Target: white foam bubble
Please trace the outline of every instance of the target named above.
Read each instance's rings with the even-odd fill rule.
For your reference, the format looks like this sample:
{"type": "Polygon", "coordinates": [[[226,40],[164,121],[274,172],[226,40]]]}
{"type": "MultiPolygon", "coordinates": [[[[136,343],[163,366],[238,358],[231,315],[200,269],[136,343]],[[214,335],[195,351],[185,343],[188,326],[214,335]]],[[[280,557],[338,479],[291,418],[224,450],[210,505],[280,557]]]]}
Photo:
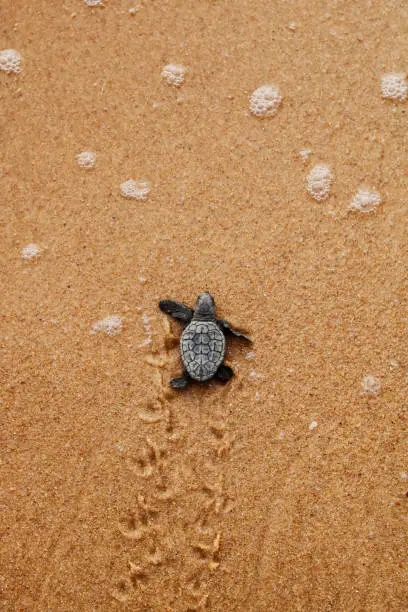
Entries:
{"type": "Polygon", "coordinates": [[[248,375],[248,377],[252,380],[260,380],[264,379],[264,376],[256,371],[254,370],[252,370],[248,375]]]}
{"type": "Polygon", "coordinates": [[[40,247],[34,243],[30,243],[25,247],[22,250],[21,254],[23,259],[27,261],[38,257],[41,251],[40,247]]]}
{"type": "Polygon", "coordinates": [[[80,153],[76,155],[76,159],[79,166],[88,169],[90,169],[94,167],[96,160],[96,154],[92,152],[88,151],[85,151],[80,153]]]}
{"type": "Polygon", "coordinates": [[[0,51],[0,70],[4,71],[8,73],[17,73],[21,72],[21,56],[19,52],[15,50],[11,49],[8,49],[0,51]]]}
{"type": "Polygon", "coordinates": [[[132,178],[127,181],[123,182],[120,186],[121,195],[126,198],[132,198],[140,200],[146,200],[150,190],[150,183],[144,180],[138,181],[133,180],[132,178]]]}
{"type": "Polygon", "coordinates": [[[405,73],[388,73],[383,76],[381,80],[381,87],[382,97],[393,100],[398,101],[404,101],[407,99],[408,91],[408,82],[405,73]]]}
{"type": "Polygon", "coordinates": [[[133,7],[129,8],[130,9],[128,11],[131,16],[137,15],[136,14],[140,9],[142,5],[142,0],[136,0],[133,7]]]}
{"type": "Polygon", "coordinates": [[[362,382],[363,392],[367,395],[378,395],[381,390],[381,386],[380,382],[377,378],[372,375],[368,375],[363,377],[362,382]]]}
{"type": "Polygon", "coordinates": [[[326,199],[329,196],[333,177],[330,167],[324,164],[318,164],[312,168],[307,177],[307,189],[311,196],[318,201],[326,199]]]}
{"type": "Polygon", "coordinates": [[[363,187],[358,189],[357,193],[353,197],[351,201],[349,206],[350,210],[357,212],[364,213],[376,212],[377,207],[381,202],[381,197],[379,193],[373,190],[363,187]]]}
{"type": "Polygon", "coordinates": [[[270,117],[276,114],[281,103],[282,99],[278,86],[274,84],[264,84],[255,90],[250,96],[249,105],[250,112],[255,116],[263,118],[270,117]]]}
{"type": "Polygon", "coordinates": [[[299,155],[302,159],[303,161],[307,161],[310,156],[312,153],[312,149],[308,148],[307,149],[303,149],[299,151],[299,155]]]}
{"type": "Polygon", "coordinates": [[[180,86],[184,83],[185,75],[186,70],[184,66],[179,64],[167,64],[163,69],[161,75],[163,78],[169,85],[180,86]]]}
{"type": "Polygon", "coordinates": [[[315,429],[318,425],[317,421],[312,421],[309,426],[309,430],[311,430],[315,429]]]}
{"type": "Polygon", "coordinates": [[[146,337],[144,341],[135,348],[140,348],[144,346],[148,345],[152,343],[152,334],[153,334],[152,330],[151,319],[145,311],[142,315],[142,319],[144,328],[145,329],[146,337]]]}
{"type": "Polygon", "coordinates": [[[102,0],[83,0],[84,3],[88,6],[103,6],[103,4],[102,0]]]}
{"type": "Polygon", "coordinates": [[[103,319],[93,324],[92,327],[91,334],[102,333],[109,335],[116,335],[121,333],[123,326],[123,320],[120,316],[116,315],[109,315],[103,319]]]}

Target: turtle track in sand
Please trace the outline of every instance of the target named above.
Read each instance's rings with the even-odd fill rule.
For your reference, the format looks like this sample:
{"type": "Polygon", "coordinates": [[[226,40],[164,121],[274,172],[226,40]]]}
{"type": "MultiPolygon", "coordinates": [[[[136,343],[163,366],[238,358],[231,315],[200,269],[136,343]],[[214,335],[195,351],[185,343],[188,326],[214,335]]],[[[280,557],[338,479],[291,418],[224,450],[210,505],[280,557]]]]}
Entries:
{"type": "Polygon", "coordinates": [[[227,426],[227,408],[218,408],[228,402],[219,399],[220,392],[225,400],[229,390],[217,385],[217,395],[207,393],[205,414],[200,408],[200,398],[190,395],[178,396],[164,381],[169,377],[165,369],[170,360],[170,350],[177,345],[179,339],[174,337],[167,319],[163,317],[164,337],[160,339],[165,348],[161,351],[147,353],[144,360],[152,368],[149,388],[145,402],[138,410],[137,417],[146,433],[144,445],[137,454],[124,452],[124,468],[134,475],[135,489],[134,502],[131,509],[118,518],[118,538],[126,541],[126,554],[123,564],[123,575],[119,576],[111,591],[113,598],[125,609],[133,609],[138,606],[154,609],[189,610],[200,610],[210,605],[211,595],[223,570],[223,517],[233,509],[233,503],[224,487],[224,462],[235,441],[227,426]]]}

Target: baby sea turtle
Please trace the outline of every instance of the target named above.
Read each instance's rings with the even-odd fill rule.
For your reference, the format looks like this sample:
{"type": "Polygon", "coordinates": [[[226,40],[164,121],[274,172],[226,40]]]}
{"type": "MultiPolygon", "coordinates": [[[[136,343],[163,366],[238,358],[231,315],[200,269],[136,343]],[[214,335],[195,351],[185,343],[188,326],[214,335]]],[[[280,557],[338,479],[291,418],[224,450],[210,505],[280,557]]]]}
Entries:
{"type": "Polygon", "coordinates": [[[233,370],[223,363],[224,359],[226,343],[224,334],[228,332],[236,336],[241,337],[250,342],[253,342],[248,336],[232,328],[226,320],[216,318],[216,309],[214,299],[208,291],[198,297],[195,310],[179,302],[170,300],[161,300],[158,307],[164,312],[179,320],[187,325],[182,334],[180,342],[180,350],[184,368],[183,376],[170,379],[171,386],[176,389],[184,389],[192,379],[203,383],[214,377],[227,382],[233,375],[233,370]]]}

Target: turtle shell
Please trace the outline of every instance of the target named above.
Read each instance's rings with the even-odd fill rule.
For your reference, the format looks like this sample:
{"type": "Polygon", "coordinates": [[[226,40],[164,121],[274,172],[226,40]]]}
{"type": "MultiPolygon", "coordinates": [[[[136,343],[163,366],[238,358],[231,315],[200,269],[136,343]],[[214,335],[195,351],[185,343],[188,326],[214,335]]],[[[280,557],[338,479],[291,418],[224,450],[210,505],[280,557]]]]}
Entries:
{"type": "Polygon", "coordinates": [[[180,344],[181,355],[185,368],[190,376],[194,379],[202,382],[207,380],[214,376],[223,361],[225,352],[225,339],[224,335],[215,322],[209,321],[192,321],[185,329],[182,334],[180,344]]]}

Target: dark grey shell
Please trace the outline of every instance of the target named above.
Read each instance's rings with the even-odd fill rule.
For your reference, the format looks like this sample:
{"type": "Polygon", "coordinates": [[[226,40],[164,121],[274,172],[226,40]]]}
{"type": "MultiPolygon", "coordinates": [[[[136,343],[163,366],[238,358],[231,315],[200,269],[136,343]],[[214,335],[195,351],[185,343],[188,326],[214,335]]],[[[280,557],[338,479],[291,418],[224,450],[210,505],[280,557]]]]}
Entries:
{"type": "Polygon", "coordinates": [[[189,375],[194,379],[202,382],[207,380],[214,376],[223,361],[225,352],[225,338],[223,333],[215,323],[211,321],[193,321],[184,330],[181,337],[180,346],[181,356],[185,367],[189,375]]]}

